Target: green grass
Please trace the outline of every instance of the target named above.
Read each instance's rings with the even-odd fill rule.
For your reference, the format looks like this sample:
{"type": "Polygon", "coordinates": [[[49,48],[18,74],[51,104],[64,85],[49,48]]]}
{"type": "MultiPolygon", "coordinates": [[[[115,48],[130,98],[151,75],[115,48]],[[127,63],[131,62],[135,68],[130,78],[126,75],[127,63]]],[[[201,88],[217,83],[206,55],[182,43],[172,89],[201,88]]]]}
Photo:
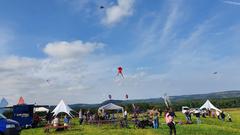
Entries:
{"type": "MultiPolygon", "coordinates": [[[[196,120],[193,116],[193,120],[194,124],[188,125],[178,125],[176,126],[177,132],[178,135],[240,135],[240,109],[227,109],[229,110],[224,110],[232,115],[233,122],[223,122],[219,120],[216,118],[201,118],[202,122],[202,124],[196,124],[196,120]]],[[[160,121],[162,124],[159,129],[154,129],[150,128],[144,129],[138,129],[134,128],[131,124],[130,128],[122,128],[116,127],[112,125],[105,125],[101,126],[93,125],[87,125],[79,126],[78,123],[77,119],[73,119],[73,127],[68,131],[56,132],[53,130],[48,134],[53,135],[168,135],[169,130],[167,126],[164,122],[163,118],[161,118],[160,121]]],[[[27,129],[23,130],[21,135],[44,135],[43,128],[38,128],[34,129],[27,129]]],[[[177,112],[177,116],[179,116],[174,120],[177,121],[185,121],[184,115],[179,112],[177,112]]]]}

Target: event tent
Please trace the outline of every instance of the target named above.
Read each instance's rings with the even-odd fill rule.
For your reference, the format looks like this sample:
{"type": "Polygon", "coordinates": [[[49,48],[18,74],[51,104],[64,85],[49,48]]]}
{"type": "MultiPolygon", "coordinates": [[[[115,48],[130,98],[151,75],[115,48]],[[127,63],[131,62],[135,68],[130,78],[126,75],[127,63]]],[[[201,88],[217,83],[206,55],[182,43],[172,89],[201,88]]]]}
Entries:
{"type": "Polygon", "coordinates": [[[4,98],[3,97],[0,103],[0,109],[1,107],[0,112],[1,113],[5,112],[4,111],[4,109],[3,108],[8,106],[8,103],[6,99],[4,98]]]}
{"type": "Polygon", "coordinates": [[[62,99],[52,112],[53,114],[54,112],[53,116],[57,116],[58,114],[62,112],[67,114],[71,117],[73,117],[73,114],[72,116],[71,111],[73,111],[68,105],[67,106],[63,100],[62,99]]]}
{"type": "Polygon", "coordinates": [[[100,107],[98,110],[100,113],[102,111],[103,112],[107,110],[121,110],[123,112],[124,111],[123,107],[116,105],[112,103],[109,103],[105,105],[100,107]]]}
{"type": "Polygon", "coordinates": [[[0,107],[2,108],[3,107],[7,107],[8,105],[8,101],[4,98],[3,97],[0,103],[0,107]]]}
{"type": "Polygon", "coordinates": [[[221,110],[216,107],[208,100],[199,108],[202,109],[208,109],[208,110],[212,109],[216,110],[220,112],[223,112],[221,110]]]}
{"type": "Polygon", "coordinates": [[[50,110],[44,107],[35,107],[34,110],[34,112],[47,112],[48,114],[49,111],[50,110]]]}
{"type": "Polygon", "coordinates": [[[22,96],[19,98],[18,105],[22,105],[25,104],[25,101],[23,97],[22,96]]]}

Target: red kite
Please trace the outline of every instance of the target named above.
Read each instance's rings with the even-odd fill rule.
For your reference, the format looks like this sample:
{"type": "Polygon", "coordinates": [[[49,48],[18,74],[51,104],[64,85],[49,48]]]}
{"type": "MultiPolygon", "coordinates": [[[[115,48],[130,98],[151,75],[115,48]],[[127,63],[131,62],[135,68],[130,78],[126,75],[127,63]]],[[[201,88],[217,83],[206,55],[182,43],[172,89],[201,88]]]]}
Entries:
{"type": "Polygon", "coordinates": [[[118,67],[117,77],[118,75],[119,77],[119,73],[124,79],[123,72],[123,68],[122,67],[118,67]]]}

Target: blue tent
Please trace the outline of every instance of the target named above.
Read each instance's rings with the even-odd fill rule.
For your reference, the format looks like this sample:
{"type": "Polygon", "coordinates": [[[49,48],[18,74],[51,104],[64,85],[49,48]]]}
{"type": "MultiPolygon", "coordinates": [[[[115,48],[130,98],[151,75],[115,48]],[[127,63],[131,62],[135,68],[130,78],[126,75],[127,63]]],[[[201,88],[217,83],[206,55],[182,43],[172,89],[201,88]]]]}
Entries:
{"type": "MultiPolygon", "coordinates": [[[[0,108],[3,108],[8,106],[8,103],[6,99],[4,98],[3,97],[0,103],[0,108]]],[[[3,113],[4,111],[4,109],[0,109],[0,113],[3,113]]]]}

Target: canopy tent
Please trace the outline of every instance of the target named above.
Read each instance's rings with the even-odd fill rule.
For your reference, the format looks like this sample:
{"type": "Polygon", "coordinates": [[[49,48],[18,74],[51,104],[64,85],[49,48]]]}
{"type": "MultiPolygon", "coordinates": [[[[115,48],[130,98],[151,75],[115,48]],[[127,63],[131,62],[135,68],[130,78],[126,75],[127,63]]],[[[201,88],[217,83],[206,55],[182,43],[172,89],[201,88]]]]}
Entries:
{"type": "Polygon", "coordinates": [[[3,107],[7,107],[8,105],[8,101],[4,98],[3,97],[0,103],[0,107],[2,108],[3,107]]]}
{"type": "Polygon", "coordinates": [[[208,100],[199,108],[202,109],[208,109],[208,110],[212,109],[216,110],[220,112],[223,112],[221,110],[216,107],[208,100]]]}
{"type": "Polygon", "coordinates": [[[73,111],[68,105],[67,106],[63,100],[62,99],[52,112],[53,114],[54,112],[53,116],[57,116],[59,113],[63,112],[67,114],[71,117],[73,117],[73,114],[72,116],[71,111],[73,111]]]}
{"type": "Polygon", "coordinates": [[[22,96],[19,98],[18,105],[22,105],[25,104],[25,101],[23,97],[22,96]]]}
{"type": "Polygon", "coordinates": [[[47,112],[48,114],[49,111],[50,110],[44,107],[35,107],[34,110],[34,112],[47,112]]]}
{"type": "Polygon", "coordinates": [[[0,109],[1,107],[0,112],[1,113],[5,112],[4,111],[4,109],[3,108],[8,106],[8,103],[6,99],[4,98],[3,97],[0,103],[0,109]]]}
{"type": "Polygon", "coordinates": [[[107,110],[121,110],[123,113],[124,111],[123,107],[116,105],[112,103],[109,103],[105,105],[100,107],[98,110],[100,113],[102,111],[103,112],[107,110]]]}

